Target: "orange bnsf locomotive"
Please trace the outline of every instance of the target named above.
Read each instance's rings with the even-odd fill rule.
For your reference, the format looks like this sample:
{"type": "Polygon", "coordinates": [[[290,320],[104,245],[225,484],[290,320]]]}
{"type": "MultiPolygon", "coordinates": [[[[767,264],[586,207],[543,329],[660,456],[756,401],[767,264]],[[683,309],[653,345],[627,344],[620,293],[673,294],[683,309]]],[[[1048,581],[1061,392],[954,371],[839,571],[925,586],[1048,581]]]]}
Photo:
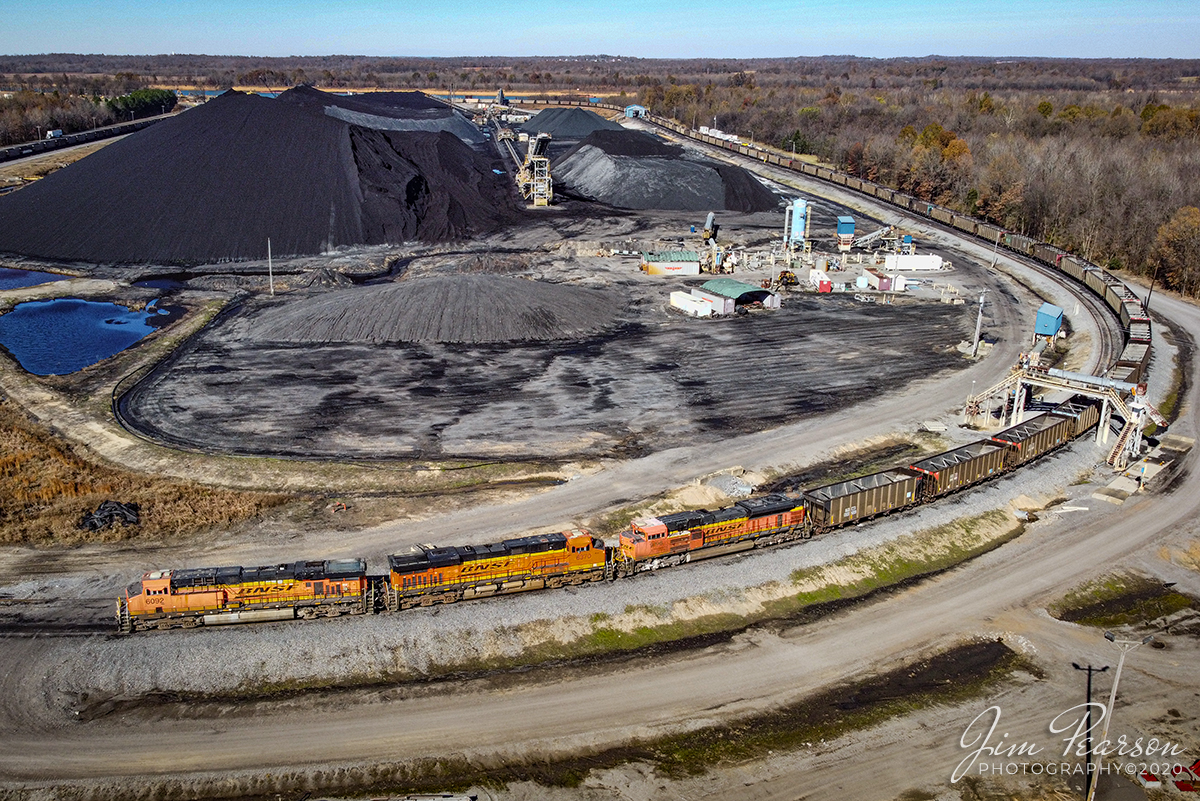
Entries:
{"type": "Polygon", "coordinates": [[[359,559],[306,561],[253,568],[233,567],[197,568],[147,572],[118,599],[117,617],[120,630],[127,633],[154,628],[162,629],[261,621],[366,613],[374,609],[373,587],[366,574],[366,562],[359,559]]]}
{"type": "Polygon", "coordinates": [[[734,505],[711,512],[705,510],[680,512],[664,516],[634,519],[629,531],[621,534],[614,558],[615,574],[620,576],[682,564],[693,560],[718,556],[758,547],[764,547],[810,536],[805,526],[805,510],[802,498],[774,494],[738,501],[734,505]]]}
{"type": "Polygon", "coordinates": [[[386,608],[391,611],[468,599],[603,580],[606,576],[607,550],[603,542],[585,531],[576,529],[568,532],[522,537],[493,544],[453,547],[419,546],[407,554],[388,556],[389,574],[384,597],[386,608]]]}

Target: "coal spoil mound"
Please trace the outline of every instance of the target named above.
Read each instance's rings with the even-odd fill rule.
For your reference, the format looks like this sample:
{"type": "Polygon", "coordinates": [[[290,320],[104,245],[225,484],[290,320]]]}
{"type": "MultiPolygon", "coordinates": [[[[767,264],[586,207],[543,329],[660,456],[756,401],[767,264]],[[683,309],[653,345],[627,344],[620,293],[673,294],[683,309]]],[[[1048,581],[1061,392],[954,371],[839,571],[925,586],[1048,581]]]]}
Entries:
{"type": "Polygon", "coordinates": [[[559,158],[559,162],[569,157],[581,148],[588,146],[595,147],[610,155],[644,157],[679,158],[685,152],[681,146],[668,144],[654,136],[641,132],[622,128],[618,130],[603,129],[592,132],[574,147],[567,151],[559,158]]]}
{"type": "Polygon", "coordinates": [[[369,286],[301,298],[280,306],[267,308],[248,322],[245,336],[248,341],[315,344],[336,343],[360,343],[375,344],[409,342],[478,343],[563,340],[587,336],[612,325],[626,301],[619,294],[552,283],[491,275],[457,275],[412,279],[385,286],[369,286]]]}
{"type": "Polygon", "coordinates": [[[348,95],[325,92],[308,85],[303,85],[287,90],[278,97],[279,101],[323,109],[330,106],[381,116],[413,116],[423,112],[448,112],[452,107],[441,101],[419,92],[376,92],[348,95]]]}
{"type": "Polygon", "coordinates": [[[492,173],[490,162],[450,133],[373,131],[260,96],[231,92],[116,142],[22,190],[0,197],[0,250],[44,259],[112,263],[194,264],[265,257],[268,237],[276,256],[320,254],[338,246],[460,239],[496,229],[518,215],[505,179],[492,173]]]}
{"type": "Polygon", "coordinates": [[[488,141],[480,129],[458,111],[446,104],[417,92],[384,92],[345,96],[327,93],[308,86],[291,88],[279,96],[278,100],[338,119],[351,124],[378,130],[422,131],[448,131],[468,143],[478,145],[488,141]]]}
{"type": "Polygon", "coordinates": [[[774,210],[779,204],[779,198],[748,171],[735,165],[716,163],[715,168],[721,177],[725,188],[725,209],[749,212],[774,210]]]}
{"type": "Polygon", "coordinates": [[[577,107],[570,108],[555,108],[543,110],[521,126],[520,130],[530,134],[549,133],[554,139],[567,139],[580,140],[599,130],[624,131],[623,127],[617,123],[608,120],[591,110],[577,107]]]}
{"type": "MultiPolygon", "coordinates": [[[[556,182],[560,182],[566,194],[620,208],[641,210],[648,209],[697,211],[722,210],[745,212],[769,211],[778,207],[779,199],[744,169],[685,155],[637,156],[610,153],[603,149],[604,141],[592,144],[585,141],[555,163],[552,173],[556,182]]],[[[626,141],[614,145],[614,150],[628,150],[626,141]]]]}
{"type": "Polygon", "coordinates": [[[381,244],[411,241],[437,242],[457,240],[496,229],[519,218],[506,176],[494,173],[490,162],[450,133],[380,131],[351,126],[347,128],[355,163],[360,202],[361,244],[381,244]]]}

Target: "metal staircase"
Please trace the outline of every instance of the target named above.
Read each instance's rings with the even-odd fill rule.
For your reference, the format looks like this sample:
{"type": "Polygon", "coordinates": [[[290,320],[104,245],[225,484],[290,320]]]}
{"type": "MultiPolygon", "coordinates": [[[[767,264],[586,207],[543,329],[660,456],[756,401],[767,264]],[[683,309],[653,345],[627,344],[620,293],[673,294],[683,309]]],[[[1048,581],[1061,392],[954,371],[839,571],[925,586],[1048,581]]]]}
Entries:
{"type": "Polygon", "coordinates": [[[1106,462],[1118,469],[1124,469],[1128,463],[1129,454],[1127,446],[1139,426],[1139,421],[1135,418],[1126,422],[1108,454],[1106,462]]]}

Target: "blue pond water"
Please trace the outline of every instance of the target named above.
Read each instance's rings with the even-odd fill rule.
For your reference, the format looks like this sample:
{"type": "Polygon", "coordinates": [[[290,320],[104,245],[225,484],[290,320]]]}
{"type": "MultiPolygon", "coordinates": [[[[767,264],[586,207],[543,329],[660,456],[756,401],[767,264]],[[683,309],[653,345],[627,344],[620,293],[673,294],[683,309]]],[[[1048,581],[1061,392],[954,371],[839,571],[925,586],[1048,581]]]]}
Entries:
{"type": "Polygon", "coordinates": [[[0,268],[0,290],[5,290],[21,288],[58,281],[67,280],[71,277],[52,273],[5,268],[0,268]]]}
{"type": "Polygon", "coordinates": [[[135,343],[156,328],[150,321],[164,313],[155,308],[136,312],[118,304],[69,298],[20,303],[11,311],[0,316],[0,344],[12,354],[26,371],[38,375],[62,375],[74,372],[114,355],[135,343]]]}

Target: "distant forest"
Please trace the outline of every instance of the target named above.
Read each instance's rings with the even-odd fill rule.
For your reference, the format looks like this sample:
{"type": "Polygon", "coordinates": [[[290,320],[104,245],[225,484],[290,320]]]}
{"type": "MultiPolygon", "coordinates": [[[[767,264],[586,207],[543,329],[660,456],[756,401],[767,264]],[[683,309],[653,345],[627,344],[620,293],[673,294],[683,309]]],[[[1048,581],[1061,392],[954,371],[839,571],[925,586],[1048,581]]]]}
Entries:
{"type": "Polygon", "coordinates": [[[54,54],[34,56],[0,56],[0,91],[13,94],[0,102],[0,137],[29,134],[32,116],[41,115],[39,127],[83,124],[91,110],[109,108],[107,101],[146,88],[255,86],[279,90],[306,83],[326,89],[419,89],[487,96],[499,89],[546,98],[598,94],[616,102],[635,102],[690,126],[711,125],[797,154],[809,154],[836,167],[1068,248],[1108,267],[1149,274],[1189,295],[1200,292],[1200,60],[995,58],[922,58],[872,59],[851,57],[727,60],[652,60],[605,56],[542,58],[378,58],[351,56],[276,58],[159,55],[134,57],[54,54]]]}

